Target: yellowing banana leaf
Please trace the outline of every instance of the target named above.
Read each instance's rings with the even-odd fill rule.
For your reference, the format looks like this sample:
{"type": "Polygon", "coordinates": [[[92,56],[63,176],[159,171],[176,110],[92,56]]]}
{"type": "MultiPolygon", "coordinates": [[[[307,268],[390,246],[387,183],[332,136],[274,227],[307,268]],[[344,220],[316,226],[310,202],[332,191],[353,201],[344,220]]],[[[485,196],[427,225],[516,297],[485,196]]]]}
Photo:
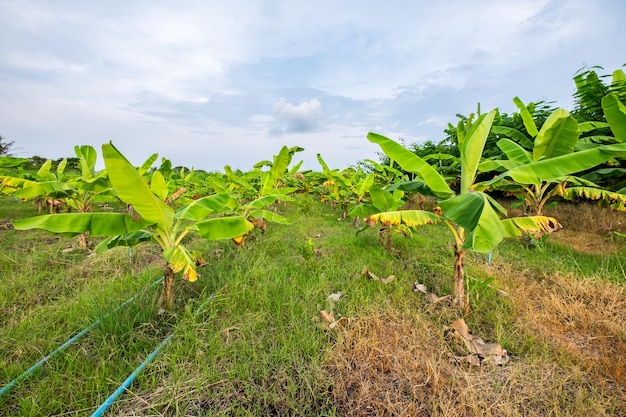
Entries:
{"type": "Polygon", "coordinates": [[[198,275],[196,269],[196,261],[189,253],[186,248],[181,245],[178,245],[164,252],[164,256],[175,274],[183,270],[183,278],[193,282],[197,280],[198,275]]]}
{"type": "Polygon", "coordinates": [[[254,228],[253,224],[240,216],[234,216],[230,217],[226,217],[214,218],[198,222],[195,226],[198,235],[209,240],[215,240],[228,239],[240,236],[246,234],[254,228]]]}
{"type": "Polygon", "coordinates": [[[111,183],[119,198],[124,202],[128,204],[132,204],[135,210],[141,215],[143,219],[155,224],[169,235],[174,219],[174,210],[168,206],[155,195],[139,173],[121,153],[114,147],[112,143],[102,145],[102,150],[105,164],[111,183]]]}
{"type": "Polygon", "coordinates": [[[434,194],[443,198],[452,196],[454,193],[448,185],[443,176],[434,168],[421,158],[394,141],[381,135],[369,132],[367,137],[370,142],[378,144],[386,155],[399,164],[405,170],[410,172],[417,173],[434,194]]]}
{"type": "Polygon", "coordinates": [[[582,198],[595,201],[601,201],[610,205],[615,209],[622,211],[626,211],[626,195],[621,193],[613,192],[599,188],[589,187],[571,187],[565,189],[561,195],[568,200],[573,200],[576,198],[582,198]]]}
{"type": "Polygon", "coordinates": [[[75,236],[87,232],[92,236],[124,235],[145,228],[151,224],[147,221],[133,222],[130,215],[122,213],[64,213],[60,214],[45,215],[14,221],[14,227],[19,230],[40,229],[53,233],[69,236],[75,236]]]}
{"type": "Polygon", "coordinates": [[[506,237],[513,237],[527,235],[532,235],[538,237],[545,234],[554,232],[558,230],[562,227],[557,220],[551,217],[543,216],[530,216],[526,217],[520,217],[501,220],[505,230],[506,237]]]}
{"type": "Polygon", "coordinates": [[[422,210],[403,210],[401,211],[392,211],[373,214],[366,219],[366,223],[373,224],[379,223],[385,225],[397,226],[398,225],[403,224],[409,227],[414,227],[429,224],[434,224],[442,222],[444,218],[431,212],[422,210]]]}
{"type": "Polygon", "coordinates": [[[534,141],[533,154],[533,159],[536,161],[553,158],[558,156],[572,154],[577,143],[580,133],[577,120],[570,116],[569,112],[563,109],[558,109],[552,112],[541,128],[534,141]]]}
{"type": "Polygon", "coordinates": [[[213,195],[201,198],[177,210],[175,214],[176,218],[197,221],[204,220],[208,215],[219,213],[234,199],[227,194],[215,194],[213,195]]]}

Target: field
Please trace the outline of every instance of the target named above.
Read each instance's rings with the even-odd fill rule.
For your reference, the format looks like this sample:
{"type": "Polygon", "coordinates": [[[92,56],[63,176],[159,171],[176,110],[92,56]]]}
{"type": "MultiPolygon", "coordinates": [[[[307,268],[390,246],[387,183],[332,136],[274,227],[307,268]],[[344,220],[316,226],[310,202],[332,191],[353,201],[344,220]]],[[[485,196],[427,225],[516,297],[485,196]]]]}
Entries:
{"type": "Polygon", "coordinates": [[[414,291],[415,282],[426,285],[429,291],[441,297],[452,292],[453,252],[445,225],[419,227],[411,239],[394,235],[393,252],[384,249],[374,228],[357,234],[351,220],[340,220],[340,212],[304,193],[293,202],[280,204],[277,210],[291,221],[291,225],[271,224],[264,234],[256,230],[241,248],[228,241],[211,242],[187,236],[187,245],[203,253],[206,265],[199,268],[201,276],[195,284],[177,279],[175,307],[169,313],[156,309],[160,288],[150,285],[162,275],[163,261],[158,248],[146,243],[130,249],[117,247],[100,256],[78,247],[75,240],[36,231],[15,231],[9,221],[37,214],[34,204],[0,198],[0,384],[5,385],[78,332],[101,318],[100,324],[0,398],[0,416],[72,416],[91,414],[171,332],[176,331],[172,340],[109,411],[108,415],[130,416],[271,415],[340,416],[626,416],[626,241],[612,232],[626,233],[626,214],[588,204],[561,204],[546,213],[559,219],[565,228],[541,241],[510,239],[496,248],[489,263],[486,255],[468,253],[466,264],[472,312],[465,319],[472,333],[488,342],[498,342],[511,358],[506,365],[484,364],[479,367],[455,363],[450,356],[468,354],[447,328],[462,315],[445,301],[433,304],[425,294],[414,291]],[[332,330],[321,314],[322,309],[341,321],[332,330]],[[118,310],[112,310],[137,293],[135,301],[118,310]],[[382,280],[363,273],[365,267],[382,280]]]}

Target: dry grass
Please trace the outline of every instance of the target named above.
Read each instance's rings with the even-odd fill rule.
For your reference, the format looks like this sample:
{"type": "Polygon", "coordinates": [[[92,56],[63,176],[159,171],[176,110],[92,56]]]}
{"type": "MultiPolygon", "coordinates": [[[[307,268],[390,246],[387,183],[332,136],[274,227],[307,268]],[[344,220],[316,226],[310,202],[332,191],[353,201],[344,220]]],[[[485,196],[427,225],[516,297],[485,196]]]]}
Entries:
{"type": "Polygon", "coordinates": [[[517,357],[507,366],[500,367],[468,368],[452,364],[448,358],[451,349],[442,332],[418,316],[400,317],[386,313],[357,319],[343,335],[328,359],[327,373],[334,381],[333,395],[338,414],[349,416],[570,416],[583,415],[604,416],[626,414],[626,406],[620,409],[615,406],[616,401],[605,389],[587,378],[583,367],[575,364],[561,365],[549,358],[517,357]]]}
{"type": "Polygon", "coordinates": [[[556,273],[540,281],[510,280],[507,290],[513,292],[519,313],[517,320],[520,328],[548,343],[554,351],[564,355],[584,370],[594,383],[613,391],[626,402],[626,289],[622,286],[597,279],[577,279],[573,277],[556,273]]]}

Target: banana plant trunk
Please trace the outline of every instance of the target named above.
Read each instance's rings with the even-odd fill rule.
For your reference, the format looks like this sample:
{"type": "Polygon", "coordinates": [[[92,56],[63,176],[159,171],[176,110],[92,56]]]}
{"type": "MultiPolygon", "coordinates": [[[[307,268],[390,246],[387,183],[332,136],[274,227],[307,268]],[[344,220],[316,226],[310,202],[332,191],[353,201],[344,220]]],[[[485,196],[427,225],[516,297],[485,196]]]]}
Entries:
{"type": "Polygon", "coordinates": [[[172,308],[174,300],[174,282],[175,274],[168,263],[164,271],[164,277],[162,291],[158,304],[161,309],[169,310],[172,308]]]}
{"type": "Polygon", "coordinates": [[[464,258],[467,250],[455,247],[454,251],[455,255],[454,276],[454,304],[463,310],[465,315],[469,314],[470,306],[466,293],[465,285],[464,266],[464,258]]]}

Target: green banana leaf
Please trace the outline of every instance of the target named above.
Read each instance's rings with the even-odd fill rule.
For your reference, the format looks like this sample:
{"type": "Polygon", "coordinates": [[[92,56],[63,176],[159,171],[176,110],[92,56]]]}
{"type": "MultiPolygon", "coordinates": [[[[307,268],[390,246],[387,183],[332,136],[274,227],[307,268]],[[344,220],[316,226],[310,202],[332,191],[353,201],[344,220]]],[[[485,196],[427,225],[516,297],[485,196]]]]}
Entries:
{"type": "Polygon", "coordinates": [[[74,149],[76,155],[79,159],[81,167],[81,176],[86,179],[91,178],[94,172],[95,166],[97,159],[97,152],[92,146],[88,145],[84,145],[82,146],[75,146],[74,149]]]}
{"type": "Polygon", "coordinates": [[[479,116],[475,123],[473,123],[470,129],[466,134],[463,142],[458,144],[461,156],[461,193],[469,192],[475,179],[478,166],[482,157],[483,150],[493,122],[496,113],[495,109],[490,112],[479,116]]]}
{"type": "Polygon", "coordinates": [[[508,137],[515,141],[515,142],[528,149],[532,149],[534,145],[533,141],[521,132],[515,129],[506,126],[502,126],[494,125],[492,128],[492,132],[495,134],[508,137]]]}
{"type": "Polygon", "coordinates": [[[626,142],[626,106],[619,100],[615,94],[611,93],[602,98],[602,107],[608,123],[616,139],[621,143],[626,142]]]}
{"type": "Polygon", "coordinates": [[[95,250],[97,254],[101,254],[110,249],[118,246],[127,247],[131,247],[143,242],[151,241],[154,234],[146,230],[137,231],[122,235],[108,237],[96,245],[95,250]]]}
{"type": "Polygon", "coordinates": [[[11,193],[12,196],[24,199],[29,199],[41,196],[45,196],[55,198],[65,198],[71,196],[74,190],[70,185],[64,182],[54,181],[40,182],[28,181],[24,181],[20,188],[11,193]]]}
{"type": "Polygon", "coordinates": [[[587,122],[581,122],[577,125],[581,133],[586,133],[595,130],[607,128],[609,127],[609,124],[605,122],[589,121],[585,121],[587,122]]]}
{"type": "Polygon", "coordinates": [[[106,168],[112,185],[119,198],[126,204],[132,204],[134,208],[145,220],[155,224],[169,235],[170,234],[174,218],[174,210],[168,206],[155,195],[139,173],[121,153],[114,147],[112,143],[102,145],[102,151],[106,168]]]}
{"type": "Polygon", "coordinates": [[[626,143],[622,144],[604,145],[594,148],[546,159],[515,167],[507,171],[490,181],[485,182],[488,186],[496,183],[505,177],[510,177],[515,181],[522,184],[536,184],[546,181],[552,181],[560,177],[581,172],[594,167],[607,161],[612,158],[617,157],[626,153],[626,143]]]}
{"type": "Polygon", "coordinates": [[[250,211],[249,218],[262,218],[266,220],[274,223],[283,224],[287,225],[292,223],[288,219],[280,215],[268,210],[261,209],[257,210],[250,211]]]}
{"type": "Polygon", "coordinates": [[[421,158],[407,149],[392,140],[381,135],[369,132],[367,137],[370,142],[378,144],[386,155],[398,163],[404,170],[419,174],[421,178],[434,194],[443,198],[452,196],[454,193],[445,180],[434,168],[421,158]]]}
{"type": "Polygon", "coordinates": [[[548,118],[535,138],[533,150],[533,160],[538,161],[572,153],[578,141],[580,134],[577,120],[571,116],[565,109],[555,109],[548,118]]]}
{"type": "Polygon", "coordinates": [[[509,160],[518,162],[522,164],[530,163],[533,161],[532,154],[525,149],[517,143],[511,140],[507,139],[502,139],[497,142],[497,146],[503,151],[509,160]]]}
{"type": "Polygon", "coordinates": [[[92,236],[100,236],[123,235],[143,229],[151,225],[149,221],[143,221],[135,222],[130,215],[123,213],[64,213],[60,214],[45,215],[14,221],[14,227],[18,230],[40,229],[53,233],[71,237],[87,232],[92,236]]]}
{"type": "Polygon", "coordinates": [[[492,250],[502,241],[505,236],[504,227],[500,218],[496,212],[490,204],[485,204],[480,212],[480,216],[476,225],[467,236],[463,245],[463,249],[476,251],[477,252],[486,253],[492,250]]]}
{"type": "Polygon", "coordinates": [[[233,216],[231,217],[226,217],[214,218],[198,222],[195,225],[195,229],[198,235],[209,240],[215,240],[228,239],[244,235],[250,231],[255,227],[248,221],[240,216],[233,216]]]}
{"type": "Polygon", "coordinates": [[[150,189],[161,201],[165,201],[169,193],[168,185],[163,174],[159,171],[154,171],[151,180],[150,185],[150,189]]]}
{"type": "Polygon", "coordinates": [[[375,174],[371,173],[370,173],[360,180],[357,184],[355,192],[357,196],[361,197],[362,196],[369,192],[374,183],[375,178],[375,174]]]}
{"type": "Polygon", "coordinates": [[[528,133],[533,137],[537,136],[538,132],[537,128],[531,113],[526,105],[518,97],[514,97],[513,101],[520,111],[520,115],[522,118],[523,123],[528,133]]]}
{"type": "Polygon", "coordinates": [[[201,198],[177,210],[175,214],[175,218],[196,221],[204,220],[209,215],[221,212],[233,199],[227,194],[216,194],[201,198]]]}

